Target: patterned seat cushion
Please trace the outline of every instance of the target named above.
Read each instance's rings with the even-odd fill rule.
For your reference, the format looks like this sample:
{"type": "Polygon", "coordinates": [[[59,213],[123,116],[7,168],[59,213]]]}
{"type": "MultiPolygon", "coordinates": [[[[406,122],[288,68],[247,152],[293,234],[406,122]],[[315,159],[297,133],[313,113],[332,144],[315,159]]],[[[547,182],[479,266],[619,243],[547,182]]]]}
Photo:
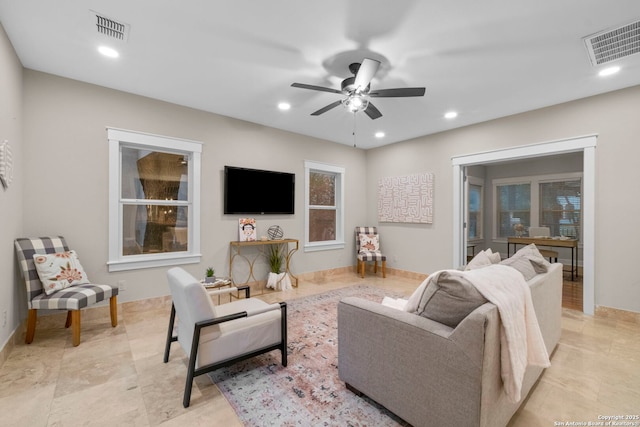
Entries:
{"type": "Polygon", "coordinates": [[[381,253],[382,252],[376,251],[362,251],[358,253],[357,258],[361,261],[386,261],[386,256],[381,253]]]}
{"type": "Polygon", "coordinates": [[[54,237],[26,238],[16,239],[15,244],[16,252],[21,270],[27,289],[28,309],[52,309],[77,310],[112,297],[118,295],[118,288],[110,285],[84,284],[71,287],[46,295],[36,269],[33,258],[33,254],[49,254],[70,251],[63,236],[54,237]]]}
{"type": "Polygon", "coordinates": [[[44,292],[34,298],[31,302],[31,308],[36,309],[53,309],[78,310],[96,303],[110,298],[118,294],[118,288],[109,285],[87,284],[73,286],[60,290],[48,295],[44,292]]]}

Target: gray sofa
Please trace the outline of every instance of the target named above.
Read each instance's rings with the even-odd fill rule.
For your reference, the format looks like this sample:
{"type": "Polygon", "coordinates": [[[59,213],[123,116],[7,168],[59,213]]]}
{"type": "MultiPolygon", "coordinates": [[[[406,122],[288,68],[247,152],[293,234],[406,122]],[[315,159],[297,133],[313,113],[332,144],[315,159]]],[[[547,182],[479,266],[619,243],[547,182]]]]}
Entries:
{"type": "MultiPolygon", "coordinates": [[[[522,403],[544,369],[534,366],[527,367],[522,387],[522,399],[515,404],[510,401],[503,390],[500,367],[500,317],[496,306],[488,302],[475,309],[454,328],[415,314],[356,297],[343,298],[338,307],[338,326],[339,376],[353,392],[360,392],[377,402],[413,426],[505,426],[522,403]]],[[[558,343],[561,331],[562,264],[552,264],[546,273],[539,274],[528,281],[537,317],[547,350],[551,353],[558,343]]]]}

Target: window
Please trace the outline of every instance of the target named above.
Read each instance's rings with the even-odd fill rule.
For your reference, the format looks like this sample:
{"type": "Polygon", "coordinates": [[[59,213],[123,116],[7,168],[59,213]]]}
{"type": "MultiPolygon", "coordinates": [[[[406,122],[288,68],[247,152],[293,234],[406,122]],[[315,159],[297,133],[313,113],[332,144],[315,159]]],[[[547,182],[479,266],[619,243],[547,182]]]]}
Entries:
{"type": "Polygon", "coordinates": [[[573,180],[571,181],[561,181],[540,183],[540,222],[541,226],[549,227],[551,236],[564,236],[579,239],[579,233],[581,222],[581,180],[573,180]]]}
{"type": "Polygon", "coordinates": [[[468,208],[467,229],[467,236],[468,240],[479,240],[483,239],[483,187],[481,179],[473,177],[468,177],[468,200],[467,204],[468,208]]]}
{"type": "Polygon", "coordinates": [[[497,185],[497,214],[498,220],[497,227],[497,237],[503,237],[514,236],[516,232],[515,228],[517,224],[522,224],[525,228],[531,225],[530,217],[531,195],[531,185],[528,183],[524,184],[497,185]]]}
{"type": "Polygon", "coordinates": [[[550,227],[550,236],[565,236],[580,239],[582,208],[581,190],[582,184],[582,173],[569,173],[565,174],[528,177],[512,179],[500,179],[494,180],[494,190],[496,205],[496,232],[494,238],[504,238],[516,235],[515,225],[521,223],[524,227],[523,232],[526,236],[527,231],[530,226],[550,227]]]}
{"type": "Polygon", "coordinates": [[[109,150],[109,271],[115,271],[200,262],[199,228],[200,161],[201,143],[108,128],[109,150]]]}
{"type": "Polygon", "coordinates": [[[344,223],[343,206],[344,168],[308,161],[305,164],[305,218],[305,250],[309,251],[344,248],[344,223]]]}

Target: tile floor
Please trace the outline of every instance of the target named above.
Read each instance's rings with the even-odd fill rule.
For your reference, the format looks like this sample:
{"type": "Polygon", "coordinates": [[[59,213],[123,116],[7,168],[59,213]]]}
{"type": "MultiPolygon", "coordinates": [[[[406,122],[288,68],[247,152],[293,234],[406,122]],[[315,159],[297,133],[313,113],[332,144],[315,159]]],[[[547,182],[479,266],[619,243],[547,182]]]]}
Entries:
{"type": "MultiPolygon", "coordinates": [[[[107,308],[97,308],[83,313],[82,340],[80,347],[71,346],[71,332],[63,328],[64,315],[42,317],[39,321],[34,342],[25,346],[22,333],[0,369],[0,426],[63,426],[94,425],[177,426],[194,425],[237,426],[242,425],[222,394],[204,375],[196,379],[189,409],[181,407],[186,371],[186,357],[177,343],[173,344],[169,364],[162,361],[170,303],[168,298],[121,304],[119,308],[119,326],[110,328],[107,308]]],[[[564,309],[561,341],[552,358],[552,366],[545,371],[531,395],[511,421],[510,426],[553,426],[572,421],[596,422],[599,415],[632,415],[640,413],[640,315],[622,316],[608,310],[593,318],[571,309],[564,309]]],[[[285,292],[272,292],[261,297],[269,302],[299,297],[361,283],[404,292],[408,297],[421,281],[390,274],[386,279],[369,275],[364,280],[353,274],[343,274],[328,280],[303,280],[297,289],[285,292]]]]}

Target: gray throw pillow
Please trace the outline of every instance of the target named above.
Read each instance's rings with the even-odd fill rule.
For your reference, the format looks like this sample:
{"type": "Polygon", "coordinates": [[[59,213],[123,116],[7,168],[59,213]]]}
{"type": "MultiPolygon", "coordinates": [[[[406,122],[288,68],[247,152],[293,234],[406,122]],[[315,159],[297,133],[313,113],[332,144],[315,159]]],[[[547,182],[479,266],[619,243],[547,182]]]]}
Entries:
{"type": "Polygon", "coordinates": [[[464,273],[456,270],[444,270],[431,280],[423,294],[417,310],[417,314],[448,326],[454,328],[469,314],[478,307],[487,302],[487,301],[468,280],[464,277],[464,273]]]}
{"type": "Polygon", "coordinates": [[[540,253],[535,244],[530,244],[520,249],[511,257],[500,262],[500,264],[512,267],[519,271],[527,282],[538,274],[546,273],[550,264],[540,253]]]}
{"type": "Polygon", "coordinates": [[[538,274],[535,269],[530,259],[526,257],[515,257],[515,256],[501,261],[500,264],[512,267],[521,273],[524,277],[525,281],[528,281],[534,277],[538,274]]]}

